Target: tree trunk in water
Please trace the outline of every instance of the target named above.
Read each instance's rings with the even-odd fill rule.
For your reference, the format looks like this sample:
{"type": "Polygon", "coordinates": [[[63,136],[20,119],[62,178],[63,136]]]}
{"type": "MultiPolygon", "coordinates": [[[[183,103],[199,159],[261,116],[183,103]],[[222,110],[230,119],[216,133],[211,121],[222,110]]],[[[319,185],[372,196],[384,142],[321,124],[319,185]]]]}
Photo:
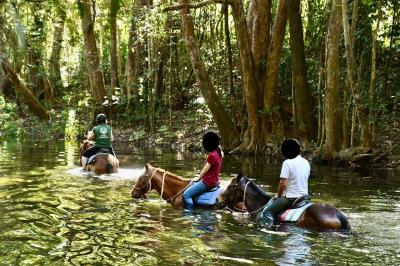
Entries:
{"type": "Polygon", "coordinates": [[[340,0],[333,0],[332,3],[327,34],[326,49],[326,55],[327,59],[326,68],[326,85],[325,108],[325,132],[326,136],[325,151],[324,157],[329,160],[335,158],[339,150],[341,145],[340,141],[341,137],[340,124],[339,86],[340,75],[339,66],[339,47],[341,23],[341,7],[340,0]]]}
{"type": "Polygon", "coordinates": [[[103,73],[101,67],[100,62],[94,31],[94,16],[91,10],[91,2],[88,0],[78,0],[78,7],[80,12],[83,36],[84,37],[85,51],[86,63],[87,65],[89,78],[92,94],[94,98],[97,103],[102,103],[106,95],[103,73]]]}
{"type": "Polygon", "coordinates": [[[255,74],[255,69],[250,44],[250,39],[248,35],[246,24],[246,19],[241,1],[235,0],[232,4],[232,13],[236,31],[241,68],[243,84],[244,96],[246,101],[247,113],[247,127],[241,148],[243,151],[252,153],[257,152],[258,142],[258,136],[260,129],[260,120],[258,116],[259,98],[259,89],[255,74]]]}
{"type": "Polygon", "coordinates": [[[2,60],[2,65],[4,72],[5,72],[7,77],[12,84],[21,96],[25,104],[27,104],[32,112],[38,116],[41,120],[48,121],[50,118],[48,114],[44,108],[38,100],[29,89],[26,88],[26,87],[21,81],[19,77],[15,71],[14,71],[6,60],[2,60]]]}
{"type": "Polygon", "coordinates": [[[60,58],[62,47],[63,38],[65,22],[66,18],[66,13],[61,5],[57,5],[57,16],[54,25],[54,30],[53,39],[52,50],[50,58],[49,73],[49,77],[51,84],[55,91],[54,90],[56,96],[62,96],[63,92],[63,83],[61,78],[60,65],[60,58]]]}
{"type": "Polygon", "coordinates": [[[119,0],[110,0],[110,66],[111,86],[111,90],[112,90],[117,87],[119,87],[118,70],[117,48],[117,31],[116,18],[119,7],[119,0]]]}
{"type": "Polygon", "coordinates": [[[313,115],[312,97],[311,92],[308,86],[306,62],[305,57],[305,52],[303,34],[303,29],[300,11],[300,0],[288,0],[289,25],[290,33],[290,43],[292,54],[292,81],[293,103],[293,108],[295,127],[294,126],[295,136],[305,142],[307,142],[314,139],[316,134],[315,129],[316,128],[313,115]]]}
{"type": "Polygon", "coordinates": [[[285,32],[287,17],[287,0],[279,0],[277,13],[275,19],[267,61],[267,69],[265,74],[262,78],[261,84],[264,89],[263,93],[264,111],[262,135],[264,142],[268,143],[272,142],[272,144],[276,145],[282,141],[284,137],[283,125],[280,114],[280,107],[278,101],[278,89],[279,67],[285,32]]]}
{"type": "Polygon", "coordinates": [[[356,79],[355,65],[354,56],[354,49],[351,44],[352,43],[350,34],[350,30],[348,18],[347,7],[347,0],[342,0],[342,14],[344,35],[345,45],[345,51],[347,64],[347,68],[349,80],[349,84],[351,89],[354,105],[360,124],[362,135],[362,145],[366,150],[370,150],[372,147],[372,142],[368,119],[367,115],[361,109],[361,102],[360,97],[361,97],[356,79]]]}
{"type": "Polygon", "coordinates": [[[185,7],[180,10],[183,26],[183,32],[187,48],[187,51],[202,92],[205,101],[211,112],[220,131],[221,137],[223,139],[224,147],[229,150],[235,147],[238,143],[237,132],[233,125],[230,117],[222,105],[211,81],[207,73],[205,64],[201,55],[200,50],[197,44],[195,36],[194,28],[189,8],[187,6],[189,2],[188,0],[179,0],[179,3],[185,7]]]}

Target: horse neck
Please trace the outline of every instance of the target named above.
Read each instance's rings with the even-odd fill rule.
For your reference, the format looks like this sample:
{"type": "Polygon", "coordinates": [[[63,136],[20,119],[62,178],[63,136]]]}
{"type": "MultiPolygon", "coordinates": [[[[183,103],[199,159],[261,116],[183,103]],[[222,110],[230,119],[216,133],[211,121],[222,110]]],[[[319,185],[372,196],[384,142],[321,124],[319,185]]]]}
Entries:
{"type": "Polygon", "coordinates": [[[183,191],[185,187],[189,184],[189,180],[185,180],[173,175],[170,175],[167,171],[166,173],[164,172],[160,171],[155,174],[154,175],[151,181],[152,186],[164,200],[167,200],[175,196],[179,193],[183,191]],[[163,180],[164,173],[165,173],[165,177],[163,182],[163,180]]]}
{"type": "Polygon", "coordinates": [[[267,193],[260,188],[254,184],[253,186],[249,186],[246,191],[245,200],[245,205],[248,211],[249,212],[253,212],[261,209],[261,207],[265,205],[271,198],[267,193]]]}

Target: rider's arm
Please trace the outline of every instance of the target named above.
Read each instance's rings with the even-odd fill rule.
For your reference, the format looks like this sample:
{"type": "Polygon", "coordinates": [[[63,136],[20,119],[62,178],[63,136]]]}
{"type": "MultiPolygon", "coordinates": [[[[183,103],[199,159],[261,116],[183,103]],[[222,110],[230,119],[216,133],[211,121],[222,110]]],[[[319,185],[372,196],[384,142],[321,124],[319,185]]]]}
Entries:
{"type": "Polygon", "coordinates": [[[287,178],[282,178],[281,176],[278,188],[277,197],[281,197],[284,191],[286,190],[288,182],[287,178]]]}
{"type": "Polygon", "coordinates": [[[94,140],[95,138],[94,132],[92,131],[88,131],[87,139],[90,140],[94,140]]]}
{"type": "Polygon", "coordinates": [[[111,138],[110,139],[112,143],[114,140],[113,131],[111,129],[111,138]]]}
{"type": "Polygon", "coordinates": [[[195,178],[195,182],[200,181],[202,178],[207,172],[210,169],[211,165],[211,164],[207,162],[201,171],[199,176],[196,180],[195,178]]]}

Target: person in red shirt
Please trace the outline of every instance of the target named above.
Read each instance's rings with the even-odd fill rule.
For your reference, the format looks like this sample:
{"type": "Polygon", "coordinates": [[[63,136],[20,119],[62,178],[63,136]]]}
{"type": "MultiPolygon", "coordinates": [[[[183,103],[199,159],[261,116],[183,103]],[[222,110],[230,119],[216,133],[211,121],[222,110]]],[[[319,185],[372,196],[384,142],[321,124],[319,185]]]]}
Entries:
{"type": "Polygon", "coordinates": [[[205,192],[214,187],[219,185],[220,180],[219,175],[222,163],[222,152],[219,146],[220,139],[216,133],[212,132],[207,132],[203,137],[202,143],[204,148],[208,153],[207,159],[205,164],[198,177],[193,180],[194,184],[187,189],[183,194],[183,198],[186,205],[187,209],[191,210],[194,208],[193,197],[205,192]]]}

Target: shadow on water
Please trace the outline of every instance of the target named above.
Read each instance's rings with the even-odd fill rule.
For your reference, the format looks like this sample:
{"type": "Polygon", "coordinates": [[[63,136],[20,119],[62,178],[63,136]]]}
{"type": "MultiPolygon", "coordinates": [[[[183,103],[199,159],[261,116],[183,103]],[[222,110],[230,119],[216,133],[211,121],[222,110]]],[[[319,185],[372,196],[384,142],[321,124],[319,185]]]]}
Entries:
{"type": "MultiPolygon", "coordinates": [[[[344,235],[333,233],[318,233],[287,224],[276,231],[269,231],[245,215],[221,210],[216,211],[202,210],[187,215],[160,200],[157,194],[151,193],[148,201],[130,199],[129,192],[146,161],[188,178],[198,174],[205,160],[205,153],[186,153],[156,149],[147,150],[139,148],[115,147],[121,163],[121,172],[115,175],[91,176],[83,174],[78,166],[78,142],[38,142],[2,142],[0,146],[0,264],[15,265],[174,265],[185,264],[208,265],[343,265],[395,265],[400,259],[400,245],[397,238],[400,234],[400,182],[399,173],[380,169],[346,169],[330,167],[312,166],[314,176],[310,181],[310,191],[315,201],[333,204],[348,215],[355,233],[344,235]]],[[[280,163],[261,157],[247,157],[225,156],[221,176],[225,183],[240,171],[255,179],[265,190],[275,192],[279,179],[280,163]]]]}

